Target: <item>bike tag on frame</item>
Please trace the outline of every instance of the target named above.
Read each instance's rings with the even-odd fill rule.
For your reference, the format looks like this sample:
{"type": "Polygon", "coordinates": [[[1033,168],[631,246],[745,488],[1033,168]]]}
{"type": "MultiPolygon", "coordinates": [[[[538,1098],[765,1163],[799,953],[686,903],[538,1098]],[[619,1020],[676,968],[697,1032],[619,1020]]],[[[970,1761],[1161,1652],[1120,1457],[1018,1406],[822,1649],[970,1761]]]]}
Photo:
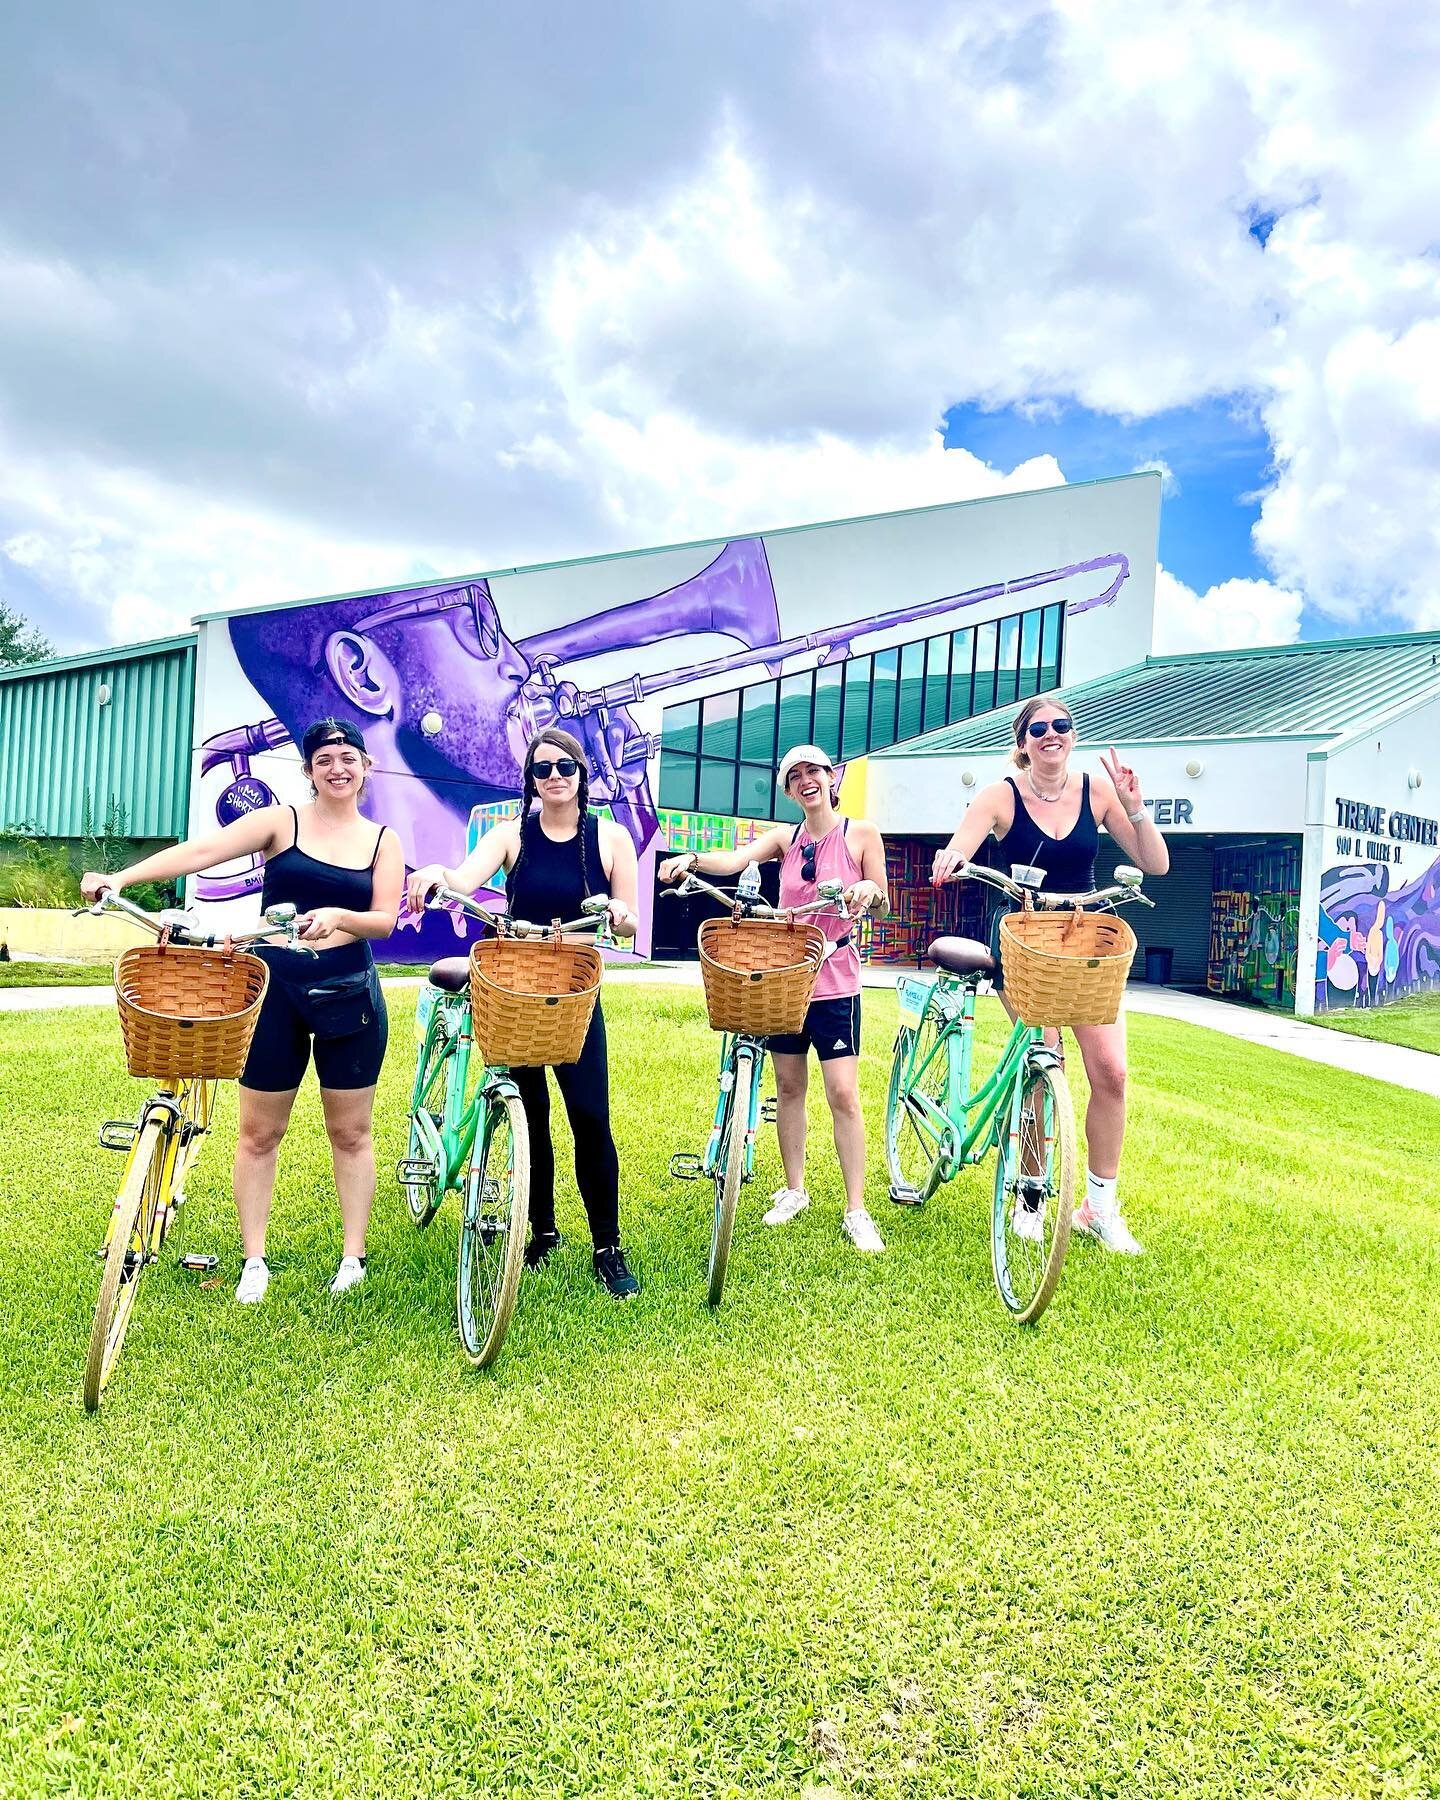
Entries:
{"type": "Polygon", "coordinates": [[[901,1027],[916,1029],[921,1024],[934,982],[903,976],[896,985],[901,1027]]]}
{"type": "Polygon", "coordinates": [[[427,983],[420,988],[416,1006],[414,1031],[416,1045],[424,1045],[428,1025],[439,991],[427,983]]]}

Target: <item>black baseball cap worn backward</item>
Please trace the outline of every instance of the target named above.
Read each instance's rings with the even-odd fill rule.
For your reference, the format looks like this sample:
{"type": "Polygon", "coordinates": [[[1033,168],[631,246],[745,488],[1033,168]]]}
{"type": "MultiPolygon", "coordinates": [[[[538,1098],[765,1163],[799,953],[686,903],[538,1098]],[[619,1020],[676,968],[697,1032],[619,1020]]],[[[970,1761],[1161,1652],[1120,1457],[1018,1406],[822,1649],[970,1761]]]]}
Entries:
{"type": "Polygon", "coordinates": [[[345,744],[365,753],[365,741],[359,727],[351,721],[329,717],[311,725],[305,732],[301,742],[303,763],[309,764],[316,750],[327,744],[345,744]]]}

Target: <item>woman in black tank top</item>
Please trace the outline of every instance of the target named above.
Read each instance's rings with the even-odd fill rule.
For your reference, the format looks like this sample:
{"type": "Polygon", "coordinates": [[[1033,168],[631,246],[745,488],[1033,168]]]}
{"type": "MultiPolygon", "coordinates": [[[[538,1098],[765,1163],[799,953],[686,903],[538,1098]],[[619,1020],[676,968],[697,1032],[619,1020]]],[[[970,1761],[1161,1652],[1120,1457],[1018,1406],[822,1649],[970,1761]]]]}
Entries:
{"type": "Polygon", "coordinates": [[[93,891],[208,871],[242,856],[264,858],[262,908],[288,901],[302,914],[302,938],[316,950],[314,958],[279,947],[259,947],[271,975],[241,1081],[234,1184],[245,1258],[236,1299],[248,1304],[262,1299],[269,1281],[265,1244],[279,1149],[305,1069],[314,1054],[343,1224],[342,1256],[330,1291],[340,1293],[364,1280],[365,1236],[377,1183],[370,1117],[386,1042],[386,1015],[369,943],[394,931],[404,874],[403,859],[395,833],[364,818],[359,809],[369,762],[361,732],[349,721],[327,719],[305,731],[301,759],[314,798],[309,805],[263,807],[220,829],[156,854],[115,875],[86,875],[84,884],[93,891]]]}
{"type": "MultiPolygon", "coordinates": [[[[470,894],[504,870],[511,916],[541,923],[579,917],[585,898],[603,892],[610,896],[610,921],[617,936],[632,937],[636,929],[638,876],[634,845],[625,830],[589,811],[586,755],[576,737],[553,727],[538,734],[527,748],[521,804],[517,817],[488,831],[468,858],[452,871],[435,864],[412,874],[408,902],[417,913],[438,884],[470,894]]],[[[574,1138],[576,1179],[591,1230],[595,1277],[618,1299],[640,1291],[620,1244],[618,1155],[610,1125],[607,1040],[602,1007],[598,1003],[578,1061],[554,1069],[574,1138]]],[[[530,1214],[532,1233],[525,1257],[528,1268],[541,1266],[561,1243],[554,1211],[554,1155],[550,1135],[550,1100],[545,1068],[514,1068],[511,1073],[525,1109],[530,1138],[530,1214]]]]}
{"type": "MultiPolygon", "coordinates": [[[[1138,779],[1112,749],[1102,758],[1103,774],[1092,775],[1069,768],[1076,727],[1069,706],[1058,693],[1029,699],[1013,721],[1015,773],[980,790],[948,844],[936,855],[931,878],[937,885],[953,877],[959,865],[975,859],[988,838],[996,839],[998,865],[1026,864],[1044,870],[1043,886],[1050,892],[1082,894],[1093,889],[1100,830],[1105,828],[1125,858],[1151,875],[1163,875],[1170,865],[1166,843],[1145,811],[1138,779]]],[[[1119,1210],[1117,1184],[1125,1124],[1127,1065],[1124,1014],[1111,1026],[1073,1026],[1091,1090],[1086,1117],[1087,1194],[1073,1216],[1074,1225],[1112,1250],[1136,1255],[1140,1251],[1119,1210]]],[[[1004,1002],[999,961],[999,921],[1007,907],[1003,901],[992,919],[990,945],[997,964],[995,984],[1004,1002]]],[[[1059,1044],[1059,1032],[1046,1031],[1047,1040],[1059,1044]]]]}

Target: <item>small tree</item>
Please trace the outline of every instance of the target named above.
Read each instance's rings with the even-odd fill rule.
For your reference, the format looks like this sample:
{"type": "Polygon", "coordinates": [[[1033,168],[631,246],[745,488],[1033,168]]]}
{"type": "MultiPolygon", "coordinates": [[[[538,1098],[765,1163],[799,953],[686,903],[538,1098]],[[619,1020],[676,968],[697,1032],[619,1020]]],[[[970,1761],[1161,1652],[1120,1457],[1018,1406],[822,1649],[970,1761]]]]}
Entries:
{"type": "Polygon", "coordinates": [[[54,647],[44,635],[31,625],[24,616],[0,599],[0,668],[20,666],[43,660],[54,654],[54,647]]]}

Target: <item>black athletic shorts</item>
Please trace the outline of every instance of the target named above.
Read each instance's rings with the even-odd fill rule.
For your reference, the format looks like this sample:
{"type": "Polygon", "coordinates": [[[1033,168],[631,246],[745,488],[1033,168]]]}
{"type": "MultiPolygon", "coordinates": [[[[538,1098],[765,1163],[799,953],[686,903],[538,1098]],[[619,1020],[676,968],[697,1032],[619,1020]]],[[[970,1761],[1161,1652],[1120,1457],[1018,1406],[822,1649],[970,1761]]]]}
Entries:
{"type": "Polygon", "coordinates": [[[771,1037],[766,1043],[770,1053],[804,1055],[812,1046],[822,1062],[846,1056],[859,1056],[860,1050],[861,1012],[859,993],[852,996],[842,996],[815,1000],[808,1006],[802,1032],[771,1037]]]}
{"type": "Polygon", "coordinates": [[[282,948],[261,946],[256,949],[270,967],[270,980],[240,1084],[259,1092],[284,1092],[299,1087],[312,1054],[321,1088],[344,1090],[372,1087],[378,1080],[388,1038],[388,1018],[369,944],[363,940],[319,953],[313,958],[282,948]],[[369,971],[369,1002],[357,1008],[361,1023],[337,1036],[313,1031],[303,996],[306,990],[332,977],[353,975],[369,971]]]}

